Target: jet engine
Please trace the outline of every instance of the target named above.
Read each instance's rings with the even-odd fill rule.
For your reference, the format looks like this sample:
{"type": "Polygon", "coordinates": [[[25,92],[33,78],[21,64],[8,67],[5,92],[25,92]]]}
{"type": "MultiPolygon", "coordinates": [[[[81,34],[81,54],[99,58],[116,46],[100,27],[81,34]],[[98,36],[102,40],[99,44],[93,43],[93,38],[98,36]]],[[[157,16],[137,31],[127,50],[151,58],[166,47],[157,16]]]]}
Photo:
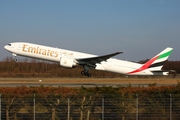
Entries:
{"type": "Polygon", "coordinates": [[[72,68],[76,67],[77,64],[73,58],[65,57],[61,57],[60,60],[60,66],[68,68],[72,68]]]}

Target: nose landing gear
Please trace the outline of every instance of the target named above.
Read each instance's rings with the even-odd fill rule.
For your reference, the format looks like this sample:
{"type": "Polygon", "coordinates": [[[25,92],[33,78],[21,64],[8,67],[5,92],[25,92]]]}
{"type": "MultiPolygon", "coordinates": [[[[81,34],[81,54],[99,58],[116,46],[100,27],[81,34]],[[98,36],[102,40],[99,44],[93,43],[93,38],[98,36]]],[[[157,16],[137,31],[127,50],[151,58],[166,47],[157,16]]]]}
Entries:
{"type": "Polygon", "coordinates": [[[12,55],[14,56],[14,61],[17,62],[17,56],[14,52],[12,55]]]}

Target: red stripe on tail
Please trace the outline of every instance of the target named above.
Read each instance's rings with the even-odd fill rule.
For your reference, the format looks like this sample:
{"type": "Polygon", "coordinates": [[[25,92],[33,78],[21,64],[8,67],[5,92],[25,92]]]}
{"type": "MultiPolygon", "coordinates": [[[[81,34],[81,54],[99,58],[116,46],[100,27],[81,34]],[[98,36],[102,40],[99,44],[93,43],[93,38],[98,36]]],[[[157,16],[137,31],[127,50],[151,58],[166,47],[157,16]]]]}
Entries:
{"type": "Polygon", "coordinates": [[[159,56],[155,56],[155,57],[148,61],[142,66],[140,68],[128,73],[129,74],[131,74],[139,72],[144,70],[148,68],[158,57],[159,56]]]}

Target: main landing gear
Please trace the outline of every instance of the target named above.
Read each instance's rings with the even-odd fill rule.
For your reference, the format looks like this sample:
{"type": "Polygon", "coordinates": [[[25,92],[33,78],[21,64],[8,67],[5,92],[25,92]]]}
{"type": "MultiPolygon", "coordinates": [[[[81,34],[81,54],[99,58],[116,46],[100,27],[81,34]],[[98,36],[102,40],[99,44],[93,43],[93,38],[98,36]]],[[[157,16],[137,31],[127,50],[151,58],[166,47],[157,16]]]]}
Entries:
{"type": "Polygon", "coordinates": [[[89,71],[89,67],[86,65],[82,66],[84,67],[84,71],[81,72],[82,75],[89,77],[91,77],[91,74],[87,71],[89,71]]]}
{"type": "Polygon", "coordinates": [[[88,77],[91,77],[91,74],[87,71],[82,71],[81,74],[88,77]]]}

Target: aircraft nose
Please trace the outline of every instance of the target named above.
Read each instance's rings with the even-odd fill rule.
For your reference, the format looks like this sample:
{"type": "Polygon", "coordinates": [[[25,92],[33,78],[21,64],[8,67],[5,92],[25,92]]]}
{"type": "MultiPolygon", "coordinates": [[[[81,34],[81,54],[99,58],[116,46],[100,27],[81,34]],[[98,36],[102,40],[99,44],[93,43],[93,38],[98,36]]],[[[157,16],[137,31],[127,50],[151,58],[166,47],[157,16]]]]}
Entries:
{"type": "Polygon", "coordinates": [[[5,49],[9,51],[11,46],[10,45],[10,44],[6,45],[5,44],[4,49],[5,49]]]}
{"type": "Polygon", "coordinates": [[[4,47],[7,51],[7,45],[6,45],[4,47]]]}

